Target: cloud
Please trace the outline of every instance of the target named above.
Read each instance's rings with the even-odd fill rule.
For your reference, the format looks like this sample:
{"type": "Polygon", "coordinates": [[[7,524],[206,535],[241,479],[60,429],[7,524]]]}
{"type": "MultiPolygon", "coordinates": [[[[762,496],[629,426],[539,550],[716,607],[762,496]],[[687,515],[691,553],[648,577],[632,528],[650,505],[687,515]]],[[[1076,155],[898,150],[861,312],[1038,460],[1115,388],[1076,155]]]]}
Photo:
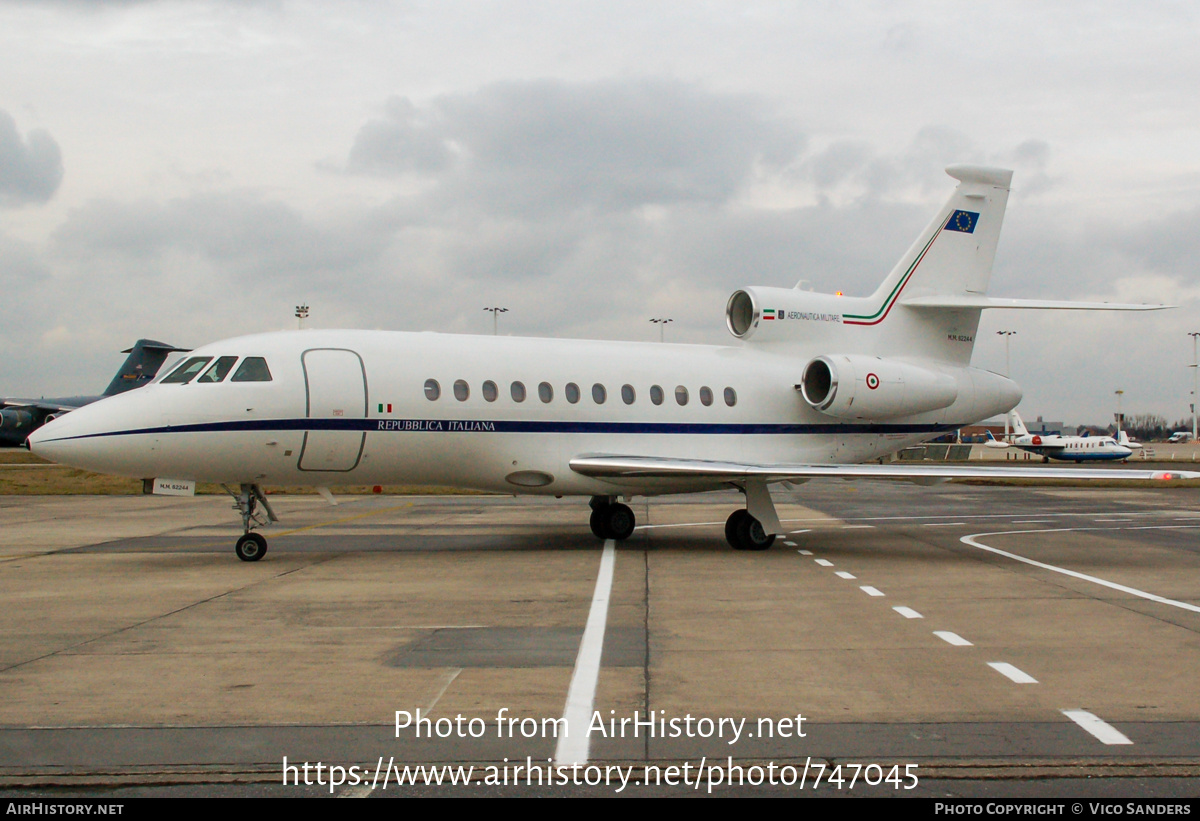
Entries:
{"type": "Polygon", "coordinates": [[[13,207],[34,203],[45,203],[54,196],[64,175],[60,147],[46,130],[40,129],[31,130],[24,141],[18,131],[14,118],[4,110],[0,110],[0,206],[13,207]]]}
{"type": "Polygon", "coordinates": [[[351,173],[393,178],[418,176],[433,177],[446,201],[466,202],[493,213],[527,213],[584,208],[602,212],[626,211],[647,205],[689,202],[726,203],[749,183],[757,167],[779,168],[795,160],[806,138],[787,122],[774,117],[759,97],[708,92],[699,85],[661,80],[611,80],[581,84],[545,80],[490,84],[474,92],[442,95],[421,106],[404,97],[389,99],[383,117],[366,123],[358,132],[344,168],[351,173]]]}

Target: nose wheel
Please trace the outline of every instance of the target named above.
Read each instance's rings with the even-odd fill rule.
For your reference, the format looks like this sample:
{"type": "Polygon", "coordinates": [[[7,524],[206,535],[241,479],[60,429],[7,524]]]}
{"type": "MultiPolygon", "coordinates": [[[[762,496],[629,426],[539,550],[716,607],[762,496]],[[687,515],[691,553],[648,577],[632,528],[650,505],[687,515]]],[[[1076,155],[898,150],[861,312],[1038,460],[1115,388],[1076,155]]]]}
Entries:
{"type": "Polygon", "coordinates": [[[254,562],[260,560],[267,551],[267,541],[262,535],[254,532],[249,532],[242,536],[236,543],[235,552],[239,559],[248,562],[254,562]]]}

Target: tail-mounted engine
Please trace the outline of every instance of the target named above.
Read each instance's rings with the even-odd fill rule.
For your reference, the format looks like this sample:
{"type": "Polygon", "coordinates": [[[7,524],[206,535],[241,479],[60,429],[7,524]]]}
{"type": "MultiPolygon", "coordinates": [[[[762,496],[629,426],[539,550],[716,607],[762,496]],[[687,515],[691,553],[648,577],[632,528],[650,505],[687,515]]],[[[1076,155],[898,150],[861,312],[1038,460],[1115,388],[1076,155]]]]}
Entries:
{"type": "Polygon", "coordinates": [[[806,402],[817,411],[840,419],[857,420],[882,420],[924,413],[948,407],[958,398],[957,381],[949,375],[904,362],[862,355],[817,356],[806,365],[798,389],[806,402]]]}

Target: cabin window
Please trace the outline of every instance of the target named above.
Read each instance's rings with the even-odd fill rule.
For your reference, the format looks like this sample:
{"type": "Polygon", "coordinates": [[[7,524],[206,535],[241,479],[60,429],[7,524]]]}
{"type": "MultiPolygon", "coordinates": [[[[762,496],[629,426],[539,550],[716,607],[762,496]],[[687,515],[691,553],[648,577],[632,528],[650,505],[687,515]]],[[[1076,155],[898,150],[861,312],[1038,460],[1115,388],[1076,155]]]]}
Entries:
{"type": "Polygon", "coordinates": [[[513,401],[520,403],[525,401],[526,395],[526,389],[522,382],[516,381],[511,383],[510,392],[513,401]]]}
{"type": "Polygon", "coordinates": [[[736,391],[730,387],[726,387],[724,390],[724,400],[728,407],[732,407],[736,405],[737,399],[736,391]]]}
{"type": "Polygon", "coordinates": [[[702,386],[699,391],[699,397],[702,404],[707,407],[713,405],[713,391],[707,386],[702,386]]]}
{"type": "Polygon", "coordinates": [[[498,398],[498,388],[495,382],[488,380],[482,384],[482,394],[486,401],[493,402],[498,398]]]}
{"type": "Polygon", "coordinates": [[[687,405],[689,398],[688,390],[683,386],[677,386],[675,390],[675,396],[677,403],[681,406],[687,405]]]}
{"type": "Polygon", "coordinates": [[[580,390],[577,384],[573,383],[569,383],[565,386],[564,393],[567,401],[572,404],[578,403],[580,398],[580,390]]]}
{"type": "Polygon", "coordinates": [[[162,384],[174,383],[181,384],[185,384],[191,381],[204,367],[207,363],[211,361],[211,357],[192,357],[184,362],[167,376],[162,380],[162,384]]]}
{"type": "Polygon", "coordinates": [[[654,405],[662,405],[664,398],[664,390],[658,385],[652,385],[650,389],[650,399],[654,405]]]}
{"type": "Polygon", "coordinates": [[[454,382],[453,387],[454,396],[459,401],[466,401],[469,397],[470,391],[468,383],[464,380],[460,379],[454,382]]]}
{"type": "Polygon", "coordinates": [[[227,356],[218,358],[216,362],[205,371],[197,380],[198,383],[217,383],[222,381],[232,368],[237,359],[237,356],[227,356]]]}
{"type": "Polygon", "coordinates": [[[440,384],[434,379],[427,379],[424,385],[424,392],[428,400],[435,401],[440,398],[440,384]]]}
{"type": "Polygon", "coordinates": [[[605,387],[599,383],[595,383],[592,387],[592,395],[593,399],[596,404],[604,404],[606,400],[607,396],[605,387]]]}
{"type": "Polygon", "coordinates": [[[551,385],[547,382],[541,382],[538,387],[538,391],[539,399],[544,403],[549,403],[552,401],[554,393],[551,385]]]}
{"type": "Polygon", "coordinates": [[[265,359],[261,357],[247,357],[242,362],[231,378],[231,382],[271,382],[272,378],[265,359]]]}
{"type": "Polygon", "coordinates": [[[636,394],[634,388],[628,384],[624,384],[621,389],[621,396],[624,403],[630,405],[634,403],[636,398],[636,394]]]}

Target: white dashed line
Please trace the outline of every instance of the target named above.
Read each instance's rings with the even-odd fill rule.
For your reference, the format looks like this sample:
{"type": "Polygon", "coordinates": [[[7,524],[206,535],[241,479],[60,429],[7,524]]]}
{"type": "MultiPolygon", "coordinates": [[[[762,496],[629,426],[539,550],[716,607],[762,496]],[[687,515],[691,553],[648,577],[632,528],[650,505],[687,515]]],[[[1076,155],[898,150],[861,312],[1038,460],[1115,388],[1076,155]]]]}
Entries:
{"type": "Polygon", "coordinates": [[[836,571],[836,575],[841,578],[848,580],[853,580],[857,578],[850,573],[846,571],[836,571]]]}
{"type": "Polygon", "coordinates": [[[911,608],[904,606],[897,606],[892,609],[907,619],[922,619],[923,617],[920,613],[911,608]]]}
{"type": "Polygon", "coordinates": [[[876,588],[872,586],[860,586],[861,590],[868,595],[874,597],[883,597],[885,594],[876,588]]]}
{"type": "Polygon", "coordinates": [[[1015,683],[1022,684],[1031,684],[1038,683],[1036,679],[1012,665],[1004,662],[989,662],[988,666],[1005,676],[1015,683]]]}
{"type": "Polygon", "coordinates": [[[1103,743],[1107,745],[1124,745],[1133,743],[1130,739],[1119,731],[1090,712],[1082,710],[1062,710],[1062,713],[1103,743]]]}
{"type": "Polygon", "coordinates": [[[872,529],[875,527],[872,525],[863,525],[844,525],[842,529],[872,529]]]}
{"type": "Polygon", "coordinates": [[[825,559],[819,558],[814,560],[816,564],[825,567],[832,567],[834,563],[825,559]]]}
{"type": "Polygon", "coordinates": [[[355,799],[368,798],[374,792],[374,787],[364,784],[349,787],[339,793],[337,797],[340,798],[355,799]]]}
{"type": "Polygon", "coordinates": [[[949,631],[934,631],[934,635],[954,646],[973,646],[972,643],[953,632],[949,631]]]}
{"type": "Polygon", "coordinates": [[[1012,524],[1033,523],[1051,523],[1051,520],[1014,520],[1012,524]]]}
{"type": "Polygon", "coordinates": [[[926,523],[921,526],[929,527],[956,526],[962,526],[966,524],[966,522],[942,522],[938,523],[926,523]]]}
{"type": "Polygon", "coordinates": [[[783,544],[787,546],[793,547],[797,546],[795,542],[784,540],[783,544]]]}
{"type": "Polygon", "coordinates": [[[797,551],[799,555],[809,556],[813,555],[811,551],[805,549],[801,549],[797,551]]]}
{"type": "Polygon", "coordinates": [[[587,729],[591,717],[599,672],[615,561],[615,542],[610,539],[605,541],[592,602],[571,680],[564,712],[565,732],[559,737],[554,756],[556,764],[587,764],[589,750],[587,729]]]}
{"type": "Polygon", "coordinates": [[[791,531],[790,534],[793,535],[801,534],[811,532],[809,529],[801,529],[803,530],[799,530],[791,531]]]}

